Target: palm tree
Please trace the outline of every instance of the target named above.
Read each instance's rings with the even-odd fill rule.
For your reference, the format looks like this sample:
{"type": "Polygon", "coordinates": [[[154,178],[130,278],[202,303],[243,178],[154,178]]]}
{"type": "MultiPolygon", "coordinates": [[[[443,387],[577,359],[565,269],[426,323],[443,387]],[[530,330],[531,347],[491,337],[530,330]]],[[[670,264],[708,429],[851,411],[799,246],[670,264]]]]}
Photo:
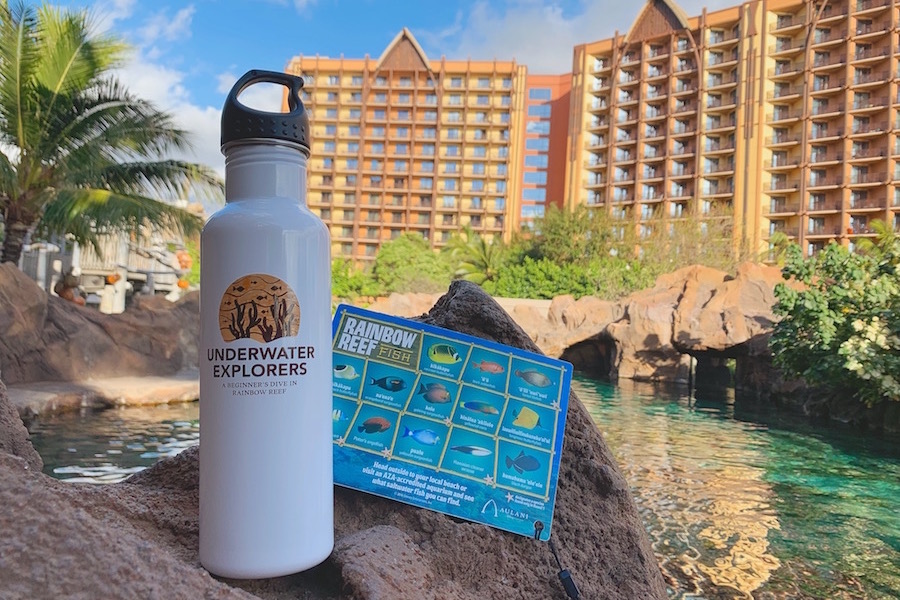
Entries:
{"type": "Polygon", "coordinates": [[[455,262],[456,266],[454,273],[454,278],[463,279],[481,285],[488,281],[496,279],[502,266],[504,258],[504,246],[499,240],[489,241],[481,235],[474,233],[470,227],[466,226],[461,232],[453,236],[448,242],[445,251],[449,253],[450,259],[455,262]]]}
{"type": "Polygon", "coordinates": [[[156,198],[186,197],[188,186],[200,193],[221,194],[221,183],[212,171],[196,164],[164,158],[171,150],[187,148],[186,132],[173,126],[172,117],[131,94],[109,72],[123,62],[127,48],[120,40],[93,31],[87,12],[64,12],[46,4],[36,9],[21,2],[10,8],[8,0],[0,0],[0,201],[0,212],[5,232],[0,260],[17,263],[27,235],[67,234],[81,243],[98,244],[98,233],[117,231],[135,231],[148,223],[186,234],[198,231],[201,225],[199,217],[156,198]]]}

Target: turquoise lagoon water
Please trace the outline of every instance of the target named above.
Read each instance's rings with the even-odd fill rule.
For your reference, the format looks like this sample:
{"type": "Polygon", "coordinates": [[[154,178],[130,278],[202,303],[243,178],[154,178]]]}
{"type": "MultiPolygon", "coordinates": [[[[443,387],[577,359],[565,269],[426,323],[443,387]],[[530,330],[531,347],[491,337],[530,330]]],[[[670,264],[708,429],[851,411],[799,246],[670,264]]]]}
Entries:
{"type": "MultiPolygon", "coordinates": [[[[874,436],[783,421],[770,415],[741,412],[729,399],[703,401],[688,396],[685,389],[657,387],[626,382],[616,387],[576,376],[574,388],[592,414],[627,478],[674,599],[814,599],[900,598],[900,441],[885,441],[874,436]]],[[[102,483],[116,481],[197,443],[199,432],[197,403],[145,408],[124,408],[52,416],[31,425],[33,441],[44,459],[46,472],[61,479],[102,483]]],[[[577,577],[578,565],[567,565],[577,577]]]]}

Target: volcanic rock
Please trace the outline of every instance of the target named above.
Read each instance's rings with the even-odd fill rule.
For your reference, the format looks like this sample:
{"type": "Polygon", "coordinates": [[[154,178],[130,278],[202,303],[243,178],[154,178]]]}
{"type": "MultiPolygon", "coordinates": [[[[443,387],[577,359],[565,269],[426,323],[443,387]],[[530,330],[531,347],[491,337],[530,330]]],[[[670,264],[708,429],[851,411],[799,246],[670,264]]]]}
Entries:
{"type": "Polygon", "coordinates": [[[81,306],[46,293],[12,263],[0,264],[0,320],[0,369],[7,384],[52,381],[80,381],[95,377],[138,375],[167,375],[197,367],[199,292],[191,293],[175,304],[158,297],[136,297],[128,310],[118,315],[105,315],[89,307],[81,306]]]}
{"type": "MultiPolygon", "coordinates": [[[[118,484],[99,486],[55,481],[35,470],[21,456],[28,454],[25,428],[0,426],[0,554],[0,579],[4,599],[64,598],[187,598],[414,599],[481,600],[490,598],[535,599],[565,599],[548,544],[400,503],[341,488],[335,489],[335,552],[321,566],[298,575],[258,581],[228,581],[212,578],[198,564],[198,451],[194,447],[118,484]]],[[[665,584],[629,490],[605,442],[581,402],[574,395],[570,398],[552,533],[565,567],[571,571],[584,598],[622,599],[665,599],[665,584]]],[[[424,318],[427,322],[529,350],[538,349],[517,324],[476,285],[457,281],[424,318]]],[[[11,412],[5,394],[0,390],[0,416],[11,412]]]]}

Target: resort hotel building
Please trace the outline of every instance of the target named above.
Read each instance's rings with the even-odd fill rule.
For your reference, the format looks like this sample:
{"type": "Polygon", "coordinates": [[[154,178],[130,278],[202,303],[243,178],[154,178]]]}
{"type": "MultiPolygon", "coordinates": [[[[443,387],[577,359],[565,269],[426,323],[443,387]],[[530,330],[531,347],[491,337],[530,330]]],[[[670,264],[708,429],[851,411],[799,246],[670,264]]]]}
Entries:
{"type": "Polygon", "coordinates": [[[833,240],[853,248],[861,239],[874,236],[872,222],[877,219],[900,230],[900,0],[757,0],[689,17],[671,0],[648,0],[627,32],[574,47],[571,74],[537,76],[515,61],[429,60],[410,32],[404,28],[378,59],[296,57],[286,70],[303,76],[314,129],[308,201],[330,226],[336,256],[370,261],[381,243],[407,231],[417,231],[438,248],[464,225],[485,236],[507,239],[554,204],[570,209],[581,203],[605,211],[641,236],[672,225],[675,220],[695,219],[701,233],[711,220],[724,220],[737,251],[762,252],[779,238],[796,241],[809,254],[833,240]]]}

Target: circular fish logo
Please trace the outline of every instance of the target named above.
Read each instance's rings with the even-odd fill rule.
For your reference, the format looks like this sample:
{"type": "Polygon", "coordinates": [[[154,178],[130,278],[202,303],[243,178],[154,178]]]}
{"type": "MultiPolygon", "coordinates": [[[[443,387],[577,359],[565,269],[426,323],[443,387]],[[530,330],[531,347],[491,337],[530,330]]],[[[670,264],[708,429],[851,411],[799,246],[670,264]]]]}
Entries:
{"type": "Polygon", "coordinates": [[[219,325],[222,338],[226,342],[250,338],[262,343],[268,343],[280,338],[298,335],[300,323],[300,306],[296,295],[289,285],[277,277],[263,274],[252,274],[241,277],[228,286],[222,298],[219,309],[219,325]]]}

